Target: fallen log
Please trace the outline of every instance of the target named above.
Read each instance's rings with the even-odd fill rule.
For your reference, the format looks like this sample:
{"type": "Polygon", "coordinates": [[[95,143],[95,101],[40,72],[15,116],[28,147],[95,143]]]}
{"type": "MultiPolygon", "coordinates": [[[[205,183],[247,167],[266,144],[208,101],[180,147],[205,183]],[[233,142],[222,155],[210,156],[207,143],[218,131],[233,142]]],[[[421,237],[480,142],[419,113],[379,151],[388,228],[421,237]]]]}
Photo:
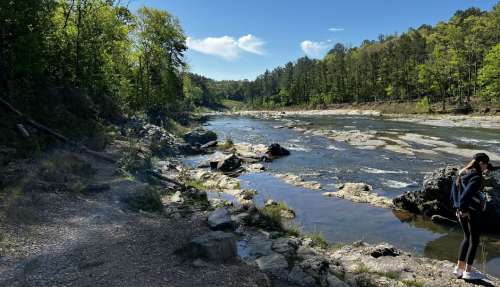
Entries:
{"type": "Polygon", "coordinates": [[[25,118],[28,123],[41,131],[58,138],[61,142],[75,146],[81,149],[81,151],[102,159],[116,164],[118,160],[110,157],[98,152],[93,151],[82,145],[76,143],[67,138],[36,122],[26,116],[20,112],[12,106],[7,102],[0,97],[0,103],[9,110],[14,113],[25,118]]]}
{"type": "MultiPolygon", "coordinates": [[[[33,180],[28,182],[24,188],[25,189],[36,189],[45,191],[50,192],[58,192],[69,191],[73,185],[65,183],[50,182],[38,181],[33,180]]],[[[84,190],[83,188],[82,193],[92,193],[104,191],[110,189],[110,184],[88,184],[90,185],[85,185],[84,190]]]]}
{"type": "Polygon", "coordinates": [[[147,170],[147,174],[151,175],[159,179],[175,184],[183,188],[183,190],[186,190],[186,186],[184,184],[177,181],[169,178],[156,172],[152,170],[147,170]]]}

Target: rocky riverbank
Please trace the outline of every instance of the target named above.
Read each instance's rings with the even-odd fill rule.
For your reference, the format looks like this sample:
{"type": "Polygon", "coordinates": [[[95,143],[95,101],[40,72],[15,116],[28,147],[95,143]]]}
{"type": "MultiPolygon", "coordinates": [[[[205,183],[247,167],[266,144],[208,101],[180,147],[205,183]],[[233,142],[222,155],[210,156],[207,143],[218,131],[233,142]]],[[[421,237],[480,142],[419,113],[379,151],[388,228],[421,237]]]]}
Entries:
{"type": "MultiPolygon", "coordinates": [[[[116,165],[85,155],[64,151],[65,156],[88,164],[96,172],[91,182],[109,185],[109,189],[93,193],[86,193],[72,185],[69,191],[52,191],[47,193],[33,188],[21,190],[7,203],[8,215],[0,222],[2,247],[0,251],[0,285],[5,286],[259,286],[475,286],[452,276],[453,263],[419,257],[384,243],[371,245],[364,242],[329,245],[316,236],[305,238],[290,234],[280,222],[281,218],[290,216],[291,211],[283,211],[275,201],[260,209],[253,206],[251,198],[256,190],[242,190],[236,175],[243,173],[261,171],[258,161],[271,161],[274,156],[286,156],[288,151],[279,145],[259,146],[240,144],[227,145],[198,130],[184,144],[160,128],[153,126],[139,125],[137,133],[144,138],[143,143],[160,143],[159,150],[172,155],[183,153],[210,153],[221,149],[227,153],[209,160],[204,164],[212,170],[190,169],[176,160],[161,161],[153,168],[156,172],[173,180],[193,184],[186,187],[159,179],[139,178],[138,174],[127,173],[116,176],[116,165]],[[206,190],[213,190],[235,196],[240,204],[235,206],[218,198],[208,199],[206,190]]],[[[107,155],[122,159],[128,142],[117,142],[106,151],[107,155]]],[[[287,176],[276,175],[286,181],[314,189],[322,189],[320,185],[287,176]]],[[[352,194],[381,200],[366,186],[356,186],[352,194]]],[[[29,178],[38,179],[48,170],[33,166],[29,178]]],[[[500,286],[500,281],[489,276],[482,284],[488,286],[500,286]]],[[[139,162],[146,160],[147,149],[139,153],[139,162]]],[[[130,167],[139,168],[140,163],[132,162],[130,167]]],[[[349,189],[338,185],[339,191],[349,189]]]]}

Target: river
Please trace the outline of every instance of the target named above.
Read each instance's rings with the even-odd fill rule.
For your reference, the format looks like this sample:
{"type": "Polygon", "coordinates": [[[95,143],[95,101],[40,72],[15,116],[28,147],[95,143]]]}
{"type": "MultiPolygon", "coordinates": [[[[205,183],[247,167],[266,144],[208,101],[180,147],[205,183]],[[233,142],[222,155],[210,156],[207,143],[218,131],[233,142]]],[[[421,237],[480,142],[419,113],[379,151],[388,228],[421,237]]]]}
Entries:
{"type": "MultiPolygon", "coordinates": [[[[291,173],[306,179],[320,182],[327,191],[337,190],[330,185],[348,182],[363,182],[372,186],[378,194],[392,198],[408,190],[421,189],[424,174],[450,164],[467,164],[473,155],[460,156],[460,150],[482,150],[494,155],[500,155],[500,130],[494,129],[439,127],[399,121],[392,117],[355,115],[301,116],[263,119],[244,116],[216,115],[211,117],[207,128],[216,131],[221,142],[230,137],[235,143],[243,142],[268,145],[275,141],[291,151],[291,155],[278,158],[269,163],[262,163],[266,169],[265,173],[242,174],[239,179],[243,180],[242,188],[255,188],[259,193],[254,199],[255,205],[263,205],[265,199],[272,198],[278,202],[282,201],[295,210],[297,218],[289,224],[298,224],[303,234],[321,232],[330,244],[340,242],[351,243],[357,240],[363,240],[369,243],[387,242],[401,249],[431,258],[456,262],[463,234],[460,227],[440,224],[431,221],[429,217],[383,209],[342,199],[322,196],[323,191],[312,190],[287,184],[269,174],[291,173]],[[346,142],[333,141],[325,137],[286,128],[274,128],[292,122],[309,123],[305,127],[309,130],[337,130],[344,131],[355,130],[376,132],[389,145],[404,139],[411,142],[412,153],[402,153],[380,147],[354,146],[346,142]],[[438,148],[451,146],[455,153],[449,153],[438,148]],[[421,142],[414,139],[419,137],[423,139],[432,138],[434,142],[421,142]]],[[[486,254],[486,272],[500,279],[500,235],[484,233],[486,254]]],[[[212,155],[185,158],[183,162],[191,166],[203,159],[212,155]]],[[[482,271],[481,251],[479,248],[474,265],[482,271]]],[[[496,179],[500,176],[495,170],[496,179]]]]}

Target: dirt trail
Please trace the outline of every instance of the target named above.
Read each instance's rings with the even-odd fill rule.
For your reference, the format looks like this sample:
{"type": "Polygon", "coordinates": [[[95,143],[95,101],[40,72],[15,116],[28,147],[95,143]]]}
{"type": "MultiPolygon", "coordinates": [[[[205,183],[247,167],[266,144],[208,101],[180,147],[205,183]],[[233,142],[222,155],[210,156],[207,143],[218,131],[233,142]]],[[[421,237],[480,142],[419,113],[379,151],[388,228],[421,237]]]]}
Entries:
{"type": "MultiPolygon", "coordinates": [[[[258,286],[254,283],[262,280],[259,269],[241,262],[221,263],[211,262],[204,268],[193,267],[191,261],[175,252],[194,237],[210,232],[204,220],[208,214],[204,212],[195,212],[184,218],[172,218],[152,213],[134,213],[123,211],[122,199],[144,188],[144,184],[119,178],[114,175],[115,165],[86,155],[77,156],[89,162],[97,169],[97,183],[110,183],[111,189],[101,193],[87,195],[82,199],[72,199],[65,195],[26,191],[18,195],[15,206],[10,207],[20,214],[24,214],[24,219],[11,220],[7,218],[0,222],[0,228],[5,231],[0,254],[0,286],[258,286]],[[37,219],[35,223],[25,224],[26,217],[37,219]]],[[[107,154],[117,157],[119,152],[114,146],[107,154]]]]}

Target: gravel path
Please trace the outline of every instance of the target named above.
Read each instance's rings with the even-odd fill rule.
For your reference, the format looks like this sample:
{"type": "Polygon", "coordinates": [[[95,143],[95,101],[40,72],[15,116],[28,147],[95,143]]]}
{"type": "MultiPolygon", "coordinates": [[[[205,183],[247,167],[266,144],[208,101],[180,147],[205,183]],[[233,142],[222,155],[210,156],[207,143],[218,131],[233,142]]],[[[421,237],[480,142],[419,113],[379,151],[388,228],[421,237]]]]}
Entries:
{"type": "MultiPolygon", "coordinates": [[[[73,199],[64,194],[44,193],[26,190],[20,193],[11,204],[9,214],[18,215],[1,219],[0,224],[4,239],[0,241],[0,286],[260,286],[263,278],[257,267],[248,265],[242,261],[225,263],[209,262],[208,267],[200,268],[193,267],[191,260],[175,253],[194,237],[210,232],[204,220],[208,214],[201,212],[192,213],[186,218],[170,218],[164,215],[149,213],[133,213],[125,211],[120,200],[145,188],[144,184],[114,177],[115,165],[90,157],[79,154],[77,156],[91,163],[98,171],[96,182],[111,184],[111,189],[102,193],[87,195],[81,199],[73,199]]],[[[118,150],[111,150],[109,155],[117,157],[118,150]]]]}

